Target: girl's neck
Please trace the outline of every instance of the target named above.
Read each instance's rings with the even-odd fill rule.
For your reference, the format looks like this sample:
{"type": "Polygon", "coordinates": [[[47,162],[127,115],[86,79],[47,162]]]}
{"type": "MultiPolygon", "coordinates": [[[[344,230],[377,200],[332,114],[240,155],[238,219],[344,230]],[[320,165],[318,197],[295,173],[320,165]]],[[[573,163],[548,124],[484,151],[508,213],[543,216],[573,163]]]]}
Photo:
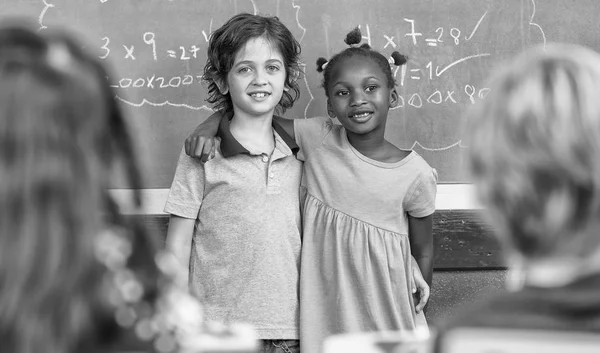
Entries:
{"type": "Polygon", "coordinates": [[[234,114],[230,124],[230,130],[235,139],[253,154],[271,154],[274,148],[274,138],[272,126],[272,114],[266,115],[259,117],[248,117],[242,114],[234,114]]]}
{"type": "Polygon", "coordinates": [[[373,133],[365,134],[356,134],[348,130],[346,130],[347,137],[350,144],[359,152],[365,156],[371,158],[374,156],[380,155],[386,146],[387,141],[384,138],[383,134],[377,134],[373,133]]]}
{"type": "Polygon", "coordinates": [[[346,134],[349,142],[353,148],[357,150],[361,154],[366,157],[376,161],[390,163],[398,162],[405,158],[409,153],[409,151],[401,150],[389,142],[384,137],[384,130],[380,133],[358,134],[353,133],[350,131],[346,130],[346,134]]]}

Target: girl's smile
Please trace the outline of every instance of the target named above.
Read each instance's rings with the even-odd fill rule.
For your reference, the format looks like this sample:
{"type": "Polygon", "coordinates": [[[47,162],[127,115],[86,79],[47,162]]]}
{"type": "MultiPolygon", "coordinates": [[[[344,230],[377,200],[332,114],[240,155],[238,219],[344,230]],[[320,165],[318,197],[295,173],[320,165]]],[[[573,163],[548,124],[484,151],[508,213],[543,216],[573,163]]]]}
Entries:
{"type": "Polygon", "coordinates": [[[349,118],[358,123],[364,123],[368,121],[372,118],[374,112],[370,111],[366,111],[364,112],[359,112],[353,113],[349,115],[349,118]]]}
{"type": "Polygon", "coordinates": [[[395,90],[389,88],[387,79],[382,69],[373,60],[360,56],[346,58],[337,64],[332,72],[331,88],[329,93],[328,108],[330,115],[335,116],[345,128],[351,132],[361,135],[384,130],[388,112],[390,107],[395,105],[397,101],[397,94],[395,90]]]}

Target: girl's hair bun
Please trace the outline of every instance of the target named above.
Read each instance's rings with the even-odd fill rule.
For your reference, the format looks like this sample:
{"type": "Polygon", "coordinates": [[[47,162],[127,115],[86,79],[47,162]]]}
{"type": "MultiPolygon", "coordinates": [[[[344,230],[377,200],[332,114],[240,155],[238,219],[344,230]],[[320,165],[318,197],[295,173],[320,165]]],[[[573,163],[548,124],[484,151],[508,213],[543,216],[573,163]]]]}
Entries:
{"type": "Polygon", "coordinates": [[[321,72],[325,69],[324,68],[323,66],[328,62],[327,59],[323,58],[324,57],[319,57],[316,62],[317,66],[317,72],[321,72]]]}
{"type": "Polygon", "coordinates": [[[359,27],[355,27],[352,31],[347,34],[345,39],[344,42],[349,45],[359,44],[362,39],[362,35],[360,30],[359,27]]]}
{"type": "Polygon", "coordinates": [[[396,66],[400,66],[405,64],[408,60],[409,58],[406,56],[401,54],[397,51],[394,51],[391,56],[393,60],[393,62],[396,66]]]}

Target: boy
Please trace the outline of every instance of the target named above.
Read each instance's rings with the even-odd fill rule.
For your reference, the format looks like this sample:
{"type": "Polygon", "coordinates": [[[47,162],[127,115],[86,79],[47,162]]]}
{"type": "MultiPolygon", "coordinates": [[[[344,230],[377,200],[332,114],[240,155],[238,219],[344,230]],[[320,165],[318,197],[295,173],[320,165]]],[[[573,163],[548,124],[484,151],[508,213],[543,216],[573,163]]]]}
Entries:
{"type": "Polygon", "coordinates": [[[204,77],[209,83],[209,102],[230,118],[221,120],[218,135],[220,139],[214,159],[204,164],[188,156],[182,150],[165,209],[171,216],[166,245],[181,261],[183,274],[189,270],[189,283],[191,290],[203,303],[207,320],[226,322],[245,322],[253,325],[263,343],[263,352],[299,352],[298,333],[298,293],[300,234],[299,188],[302,164],[294,157],[298,147],[279,125],[273,122],[274,109],[286,110],[297,99],[299,90],[295,78],[299,68],[300,46],[291,33],[277,18],[242,14],[235,16],[211,35],[204,77]]]}

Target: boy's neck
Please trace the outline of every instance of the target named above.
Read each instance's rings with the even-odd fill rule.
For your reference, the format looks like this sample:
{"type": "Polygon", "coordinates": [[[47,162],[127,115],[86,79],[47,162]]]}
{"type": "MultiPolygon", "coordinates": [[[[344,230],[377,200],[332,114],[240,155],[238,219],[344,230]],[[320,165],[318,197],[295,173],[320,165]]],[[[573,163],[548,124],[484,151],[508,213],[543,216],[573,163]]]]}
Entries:
{"type": "Polygon", "coordinates": [[[271,154],[274,148],[274,138],[272,124],[273,115],[271,114],[258,117],[247,117],[242,114],[233,114],[230,126],[230,130],[232,134],[240,144],[254,154],[271,154]]]}

